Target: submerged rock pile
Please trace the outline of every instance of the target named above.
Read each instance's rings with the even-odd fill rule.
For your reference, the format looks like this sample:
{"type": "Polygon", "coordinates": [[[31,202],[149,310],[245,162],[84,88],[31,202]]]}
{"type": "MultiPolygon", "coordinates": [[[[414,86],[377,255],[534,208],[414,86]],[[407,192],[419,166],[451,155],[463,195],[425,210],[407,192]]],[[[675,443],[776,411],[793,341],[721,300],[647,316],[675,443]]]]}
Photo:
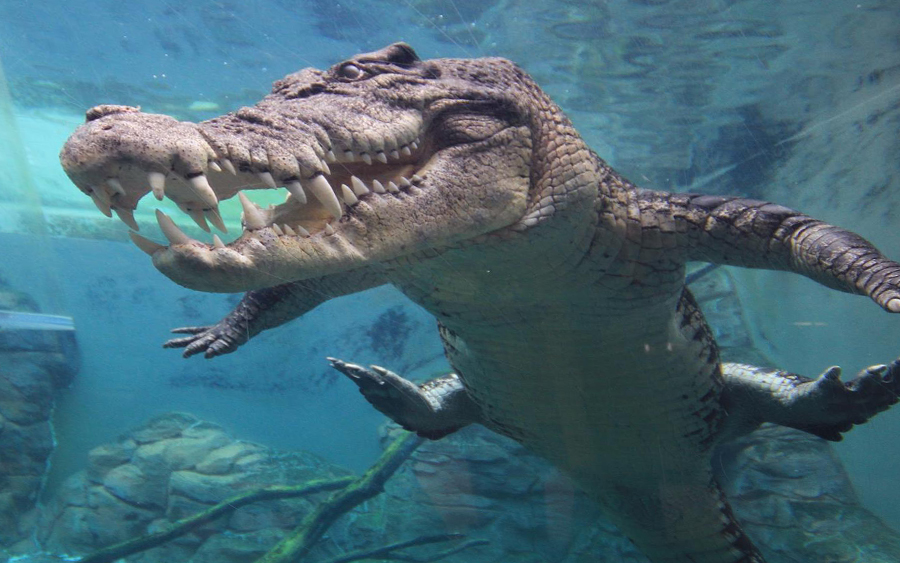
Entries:
{"type": "MultiPolygon", "coordinates": [[[[113,443],[101,445],[90,451],[87,469],[68,479],[56,496],[47,506],[38,537],[43,549],[53,553],[82,555],[113,544],[167,528],[175,521],[202,511],[234,495],[272,485],[297,485],[313,479],[325,479],[349,474],[309,453],[279,453],[263,446],[234,439],[219,426],[182,413],[172,413],[157,417],[113,443]]],[[[164,546],[153,549],[131,560],[160,562],[183,561],[219,563],[253,561],[267,550],[322,499],[321,495],[310,498],[262,502],[244,507],[164,546]]]]}
{"type": "MultiPolygon", "coordinates": [[[[514,442],[475,426],[437,442],[424,442],[385,485],[385,493],[358,506],[335,522],[316,546],[310,560],[326,561],[349,552],[444,533],[461,534],[463,540],[488,540],[463,551],[442,556],[456,544],[439,544],[414,548],[418,557],[457,563],[537,563],[541,562],[582,563],[600,560],[639,563],[647,561],[564,476],[514,442]]],[[[234,495],[273,485],[302,485],[312,480],[342,477],[349,473],[309,453],[280,453],[260,445],[235,440],[220,427],[183,413],[159,416],[115,442],[91,450],[87,469],[71,477],[47,507],[37,535],[44,551],[41,557],[86,554],[122,541],[169,528],[177,520],[202,511],[234,495]]],[[[791,429],[768,427],[722,450],[717,463],[720,479],[732,499],[736,511],[772,563],[807,561],[862,561],[884,563],[900,560],[900,543],[895,533],[859,506],[848,480],[826,442],[791,429]]],[[[173,541],[127,558],[129,562],[253,563],[329,496],[322,492],[313,497],[252,503],[173,541]]],[[[386,445],[403,431],[395,426],[386,424],[381,433],[386,445]]]]}
{"type": "Polygon", "coordinates": [[[754,433],[719,448],[718,457],[713,465],[718,470],[716,475],[744,528],[759,546],[770,563],[805,561],[823,561],[864,563],[887,563],[900,560],[900,535],[862,506],[838,457],[828,442],[800,431],[773,425],[765,425],[754,433]]]}
{"type": "MultiPolygon", "coordinates": [[[[0,326],[0,555],[3,548],[26,549],[37,519],[37,504],[54,441],[51,419],[58,390],[68,386],[79,366],[73,334],[68,332],[47,333],[42,331],[4,329],[0,326]]],[[[0,311],[39,312],[37,304],[25,294],[12,290],[0,279],[0,311]]]]}

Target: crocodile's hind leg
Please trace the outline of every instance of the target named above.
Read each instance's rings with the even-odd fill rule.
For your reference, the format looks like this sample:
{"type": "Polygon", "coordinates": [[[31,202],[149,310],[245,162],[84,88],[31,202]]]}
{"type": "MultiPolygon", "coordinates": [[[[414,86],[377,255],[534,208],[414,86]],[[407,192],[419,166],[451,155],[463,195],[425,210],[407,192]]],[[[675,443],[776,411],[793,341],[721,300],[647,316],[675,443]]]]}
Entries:
{"type": "Polygon", "coordinates": [[[740,364],[723,364],[723,373],[726,385],[723,399],[730,414],[726,420],[725,437],[729,438],[750,432],[765,421],[802,430],[831,441],[840,441],[843,433],[897,403],[900,390],[900,359],[890,364],[871,366],[863,370],[853,379],[845,383],[840,380],[841,369],[833,366],[814,379],[783,371],[740,364]]]}
{"type": "Polygon", "coordinates": [[[333,358],[328,358],[332,366],[352,380],[359,388],[364,397],[378,410],[406,429],[426,438],[439,439],[463,427],[481,420],[480,409],[469,397],[462,383],[455,373],[430,380],[419,386],[384,368],[377,366],[368,368],[333,358]]]}

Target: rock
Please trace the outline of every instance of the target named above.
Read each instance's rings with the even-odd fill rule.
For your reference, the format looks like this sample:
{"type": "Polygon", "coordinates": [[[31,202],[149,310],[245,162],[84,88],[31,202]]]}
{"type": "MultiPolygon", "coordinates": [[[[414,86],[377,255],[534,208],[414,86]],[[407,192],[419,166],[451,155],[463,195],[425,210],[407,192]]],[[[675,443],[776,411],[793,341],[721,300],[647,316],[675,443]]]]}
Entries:
{"type": "MultiPolygon", "coordinates": [[[[236,462],[242,458],[255,454],[259,454],[264,448],[255,444],[243,442],[235,442],[210,452],[201,462],[196,464],[195,470],[200,473],[215,475],[223,474],[232,470],[236,462]]],[[[257,460],[262,459],[262,456],[258,456],[257,460]]]]}
{"type": "MultiPolygon", "coordinates": [[[[44,547],[58,553],[85,554],[105,546],[154,531],[165,530],[176,521],[207,509],[214,504],[241,492],[271,485],[295,485],[313,479],[325,479],[348,473],[311,454],[296,452],[278,452],[259,445],[235,440],[217,425],[204,422],[182,412],[159,416],[110,444],[99,445],[90,452],[87,469],[67,480],[47,505],[37,536],[44,547]]],[[[313,498],[261,502],[240,509],[164,546],[133,558],[135,562],[158,563],[173,561],[253,561],[245,557],[261,554],[298,523],[325,494],[313,498]]]]}
{"type": "MultiPolygon", "coordinates": [[[[70,383],[78,367],[78,355],[73,332],[54,333],[32,330],[0,330],[0,548],[7,548],[17,553],[25,546],[30,546],[37,517],[36,504],[54,445],[51,419],[57,392],[70,383]]],[[[26,294],[12,290],[0,279],[0,309],[12,311],[39,312],[36,302],[26,294]]]]}
{"type": "Polygon", "coordinates": [[[46,423],[39,423],[28,425],[19,425],[7,420],[3,424],[4,430],[0,437],[0,465],[3,469],[3,474],[10,475],[42,475],[46,470],[46,461],[53,449],[53,439],[51,427],[46,423]]]}
{"type": "Polygon", "coordinates": [[[62,511],[54,516],[53,526],[41,538],[41,543],[46,549],[59,553],[84,553],[90,551],[97,542],[97,538],[93,535],[91,522],[96,518],[94,511],[90,508],[82,506],[65,506],[62,511]]]}
{"type": "Polygon", "coordinates": [[[285,534],[281,531],[273,529],[268,529],[255,532],[238,534],[219,535],[209,538],[194,554],[191,558],[191,563],[249,563],[257,560],[276,544],[285,534]]]}
{"type": "Polygon", "coordinates": [[[143,444],[135,450],[132,462],[148,474],[153,475],[167,474],[173,471],[191,468],[204,459],[212,451],[228,444],[231,440],[220,427],[205,429],[201,432],[196,432],[189,436],[184,435],[143,444]]]}
{"type": "Polygon", "coordinates": [[[183,413],[170,413],[153,418],[139,428],[130,433],[132,439],[141,444],[179,436],[185,429],[198,422],[197,418],[191,415],[183,413]]]}
{"type": "Polygon", "coordinates": [[[166,506],[167,500],[167,475],[149,475],[143,472],[136,464],[125,464],[110,470],[105,476],[102,483],[104,488],[115,497],[135,506],[150,508],[162,508],[166,506]]]}
{"type": "Polygon", "coordinates": [[[30,425],[48,420],[53,400],[53,379],[47,376],[47,370],[42,353],[24,352],[4,352],[3,357],[3,367],[0,379],[0,415],[9,420],[22,425],[30,425]]]}
{"type": "Polygon", "coordinates": [[[137,448],[137,443],[133,440],[124,440],[119,442],[111,444],[106,444],[93,448],[88,454],[88,477],[92,482],[99,483],[110,470],[120,466],[130,461],[132,456],[137,448]]]}
{"type": "Polygon", "coordinates": [[[100,545],[105,546],[120,542],[144,534],[149,523],[153,521],[157,511],[153,508],[143,508],[123,501],[105,488],[100,486],[92,486],[87,490],[88,501],[87,506],[92,513],[88,520],[93,541],[100,545]]]}
{"type": "MultiPolygon", "coordinates": [[[[241,474],[219,475],[206,475],[191,471],[175,471],[169,480],[169,493],[173,495],[179,495],[201,503],[215,504],[247,489],[247,478],[241,474]]],[[[258,487],[258,484],[252,484],[253,487],[258,487]]]]}
{"type": "Polygon", "coordinates": [[[718,477],[744,527],[759,545],[770,563],[794,562],[801,553],[810,561],[861,561],[884,563],[900,560],[900,538],[877,518],[860,506],[857,496],[835,453],[826,441],[796,430],[765,424],[760,430],[720,448],[714,467],[719,468],[718,477]]]}
{"type": "Polygon", "coordinates": [[[233,513],[229,520],[228,525],[229,529],[243,533],[275,528],[286,528],[290,526],[287,515],[278,510],[274,510],[270,503],[258,503],[243,507],[233,513]]]}
{"type": "MultiPolygon", "coordinates": [[[[170,521],[176,521],[198,513],[208,509],[210,505],[187,497],[175,494],[171,494],[168,498],[168,502],[166,510],[163,516],[170,521]]],[[[217,529],[224,529],[217,521],[214,525],[217,529]]]]}

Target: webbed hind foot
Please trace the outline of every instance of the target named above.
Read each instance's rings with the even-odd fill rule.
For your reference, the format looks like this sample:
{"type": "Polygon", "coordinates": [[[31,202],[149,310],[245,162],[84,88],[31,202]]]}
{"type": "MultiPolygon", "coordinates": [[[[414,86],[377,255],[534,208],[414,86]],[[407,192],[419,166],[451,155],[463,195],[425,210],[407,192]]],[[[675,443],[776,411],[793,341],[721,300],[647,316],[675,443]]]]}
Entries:
{"type": "Polygon", "coordinates": [[[812,415],[804,422],[800,422],[793,426],[831,441],[841,441],[843,433],[847,432],[855,425],[863,424],[877,414],[886,410],[897,402],[900,391],[900,358],[888,365],[875,365],[864,369],[853,379],[847,382],[841,382],[841,368],[836,366],[829,368],[816,379],[807,383],[808,389],[802,390],[796,400],[796,408],[808,412],[812,415]]]}
{"type": "Polygon", "coordinates": [[[389,370],[374,365],[369,368],[328,357],[332,367],[344,374],[356,384],[364,397],[378,410],[406,429],[426,438],[439,439],[469,424],[480,421],[480,411],[468,395],[462,383],[455,373],[430,380],[421,385],[417,385],[389,370]]]}
{"type": "Polygon", "coordinates": [[[723,364],[726,385],[725,397],[729,412],[728,431],[731,436],[747,432],[765,421],[800,429],[830,441],[840,441],[844,433],[897,403],[900,392],[900,358],[888,365],[874,365],[864,369],[852,380],[843,383],[840,378],[842,370],[836,366],[827,369],[819,377],[812,379],[788,372],[739,364],[723,364]]]}

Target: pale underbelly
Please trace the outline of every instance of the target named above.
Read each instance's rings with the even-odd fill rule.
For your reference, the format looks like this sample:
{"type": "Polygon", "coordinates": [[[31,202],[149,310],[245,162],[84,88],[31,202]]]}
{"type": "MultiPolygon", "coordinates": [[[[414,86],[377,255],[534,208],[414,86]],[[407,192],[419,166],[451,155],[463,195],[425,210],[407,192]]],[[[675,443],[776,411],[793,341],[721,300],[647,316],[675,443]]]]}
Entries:
{"type": "Polygon", "coordinates": [[[700,467],[708,471],[708,461],[721,412],[718,403],[719,382],[706,355],[697,353],[700,346],[670,332],[650,338],[649,332],[627,334],[608,331],[587,337],[581,332],[555,334],[558,338],[494,338],[456,343],[457,351],[450,356],[474,400],[481,406],[491,428],[510,436],[563,469],[586,489],[600,489],[603,483],[650,483],[664,478],[675,482],[694,479],[700,467]]]}

